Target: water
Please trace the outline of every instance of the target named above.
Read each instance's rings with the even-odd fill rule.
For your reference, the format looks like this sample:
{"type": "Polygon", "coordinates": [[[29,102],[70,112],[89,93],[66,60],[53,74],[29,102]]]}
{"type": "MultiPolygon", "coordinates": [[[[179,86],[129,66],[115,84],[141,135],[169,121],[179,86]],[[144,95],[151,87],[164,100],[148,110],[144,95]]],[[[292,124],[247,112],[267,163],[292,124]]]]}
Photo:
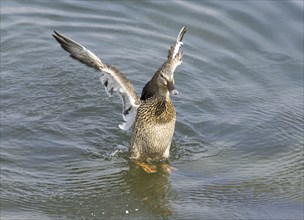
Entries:
{"type": "Polygon", "coordinates": [[[6,0],[1,3],[1,219],[238,219],[303,219],[303,122],[303,1],[152,1],[145,3],[134,1],[27,1],[6,0]],[[135,85],[138,93],[166,57],[169,48],[183,24],[189,29],[184,38],[184,62],[176,69],[175,79],[180,95],[172,98],[177,111],[177,124],[171,151],[171,165],[177,169],[169,175],[162,173],[146,174],[128,161],[129,132],[120,131],[117,126],[122,121],[119,97],[108,98],[98,80],[99,73],[69,58],[50,35],[55,29],[80,42],[96,53],[107,63],[117,65],[135,85]]]}

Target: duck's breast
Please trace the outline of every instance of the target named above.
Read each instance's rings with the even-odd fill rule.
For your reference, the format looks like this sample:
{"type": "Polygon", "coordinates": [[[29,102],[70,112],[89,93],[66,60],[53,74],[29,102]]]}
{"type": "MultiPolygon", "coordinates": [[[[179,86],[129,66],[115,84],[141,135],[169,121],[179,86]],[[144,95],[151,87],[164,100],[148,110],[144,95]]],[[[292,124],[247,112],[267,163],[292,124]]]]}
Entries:
{"type": "Polygon", "coordinates": [[[145,102],[139,107],[135,124],[134,124],[132,140],[131,145],[131,158],[135,159],[139,159],[146,160],[147,158],[154,159],[161,159],[165,155],[165,151],[170,147],[175,127],[175,122],[176,120],[174,107],[171,102],[169,107],[163,112],[160,115],[158,109],[155,109],[155,106],[145,102]]]}

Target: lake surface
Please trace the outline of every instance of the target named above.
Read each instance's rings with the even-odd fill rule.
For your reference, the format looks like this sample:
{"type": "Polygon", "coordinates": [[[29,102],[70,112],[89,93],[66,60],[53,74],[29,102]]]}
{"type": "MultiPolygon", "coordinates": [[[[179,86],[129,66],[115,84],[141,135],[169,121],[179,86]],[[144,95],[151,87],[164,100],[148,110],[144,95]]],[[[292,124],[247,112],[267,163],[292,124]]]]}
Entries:
{"type": "Polygon", "coordinates": [[[151,1],[144,3],[137,1],[31,1],[2,0],[1,6],[1,219],[227,219],[249,219],[298,220],[303,219],[303,148],[304,142],[303,131],[303,1],[151,1]],[[171,149],[170,164],[177,169],[168,175],[164,173],[147,174],[128,161],[130,133],[119,130],[117,125],[122,122],[120,97],[108,98],[98,79],[100,73],[73,60],[60,47],[51,35],[56,30],[74,39],[93,51],[107,63],[118,66],[134,84],[138,93],[165,59],[169,48],[183,25],[188,28],[184,40],[184,60],[175,73],[175,81],[180,95],[172,97],[177,113],[177,124],[171,149]]]}

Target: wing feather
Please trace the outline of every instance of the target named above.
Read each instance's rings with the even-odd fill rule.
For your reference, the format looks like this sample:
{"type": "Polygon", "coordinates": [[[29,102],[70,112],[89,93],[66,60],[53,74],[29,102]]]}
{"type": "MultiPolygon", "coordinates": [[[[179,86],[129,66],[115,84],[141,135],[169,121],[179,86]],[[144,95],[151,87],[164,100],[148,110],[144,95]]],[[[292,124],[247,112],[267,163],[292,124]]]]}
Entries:
{"type": "Polygon", "coordinates": [[[110,97],[117,94],[121,97],[123,106],[122,110],[123,118],[125,122],[118,126],[123,130],[128,130],[133,125],[140,102],[138,97],[132,84],[116,67],[107,65],[104,63],[93,53],[80,44],[73,40],[56,31],[55,30],[53,36],[65,51],[70,53],[71,57],[87,65],[88,66],[96,69],[102,71],[100,79],[102,85],[104,85],[106,93],[110,97]]]}

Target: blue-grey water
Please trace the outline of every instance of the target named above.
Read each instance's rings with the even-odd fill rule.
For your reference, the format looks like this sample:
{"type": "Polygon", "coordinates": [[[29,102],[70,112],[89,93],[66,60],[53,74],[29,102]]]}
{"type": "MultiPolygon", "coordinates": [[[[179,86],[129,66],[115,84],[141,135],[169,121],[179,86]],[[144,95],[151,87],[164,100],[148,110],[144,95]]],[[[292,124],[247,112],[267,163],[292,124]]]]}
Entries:
{"type": "Polygon", "coordinates": [[[212,219],[246,219],[303,220],[303,148],[304,142],[303,131],[303,1],[146,1],[81,1],[1,0],[1,219],[212,219]],[[52,37],[53,30],[59,31],[81,43],[94,52],[106,63],[118,66],[134,84],[138,93],[165,59],[169,48],[183,25],[188,28],[184,40],[184,61],[175,72],[175,81],[180,95],[172,97],[177,113],[177,123],[171,150],[170,164],[177,169],[168,175],[163,173],[147,174],[128,162],[129,133],[118,129],[118,124],[122,122],[120,97],[108,98],[99,82],[99,73],[71,59],[52,37]]]}

